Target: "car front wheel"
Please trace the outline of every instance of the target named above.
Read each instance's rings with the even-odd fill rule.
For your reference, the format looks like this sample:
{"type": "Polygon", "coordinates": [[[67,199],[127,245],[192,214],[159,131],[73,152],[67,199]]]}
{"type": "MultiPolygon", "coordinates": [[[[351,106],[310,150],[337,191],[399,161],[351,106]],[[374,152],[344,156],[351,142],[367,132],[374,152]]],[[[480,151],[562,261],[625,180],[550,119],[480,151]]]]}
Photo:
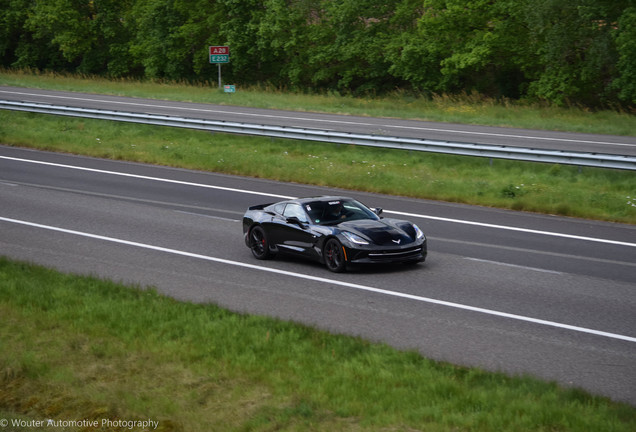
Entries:
{"type": "Polygon", "coordinates": [[[345,253],[341,244],[338,240],[332,238],[326,242],[323,252],[325,263],[328,270],[338,273],[345,271],[346,267],[345,253]]]}

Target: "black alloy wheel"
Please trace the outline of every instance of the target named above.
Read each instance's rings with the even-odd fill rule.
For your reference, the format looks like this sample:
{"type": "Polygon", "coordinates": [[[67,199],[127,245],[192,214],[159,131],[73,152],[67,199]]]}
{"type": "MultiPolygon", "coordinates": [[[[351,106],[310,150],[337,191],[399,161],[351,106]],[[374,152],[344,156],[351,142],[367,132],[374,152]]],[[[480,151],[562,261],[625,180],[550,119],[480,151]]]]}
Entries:
{"type": "Polygon", "coordinates": [[[255,258],[260,260],[264,260],[269,258],[273,255],[269,248],[269,243],[266,236],[265,232],[262,227],[256,226],[251,229],[250,234],[250,247],[251,251],[255,258]]]}
{"type": "Polygon", "coordinates": [[[326,266],[330,271],[337,273],[343,272],[346,268],[346,264],[345,253],[341,244],[337,239],[333,238],[329,239],[325,245],[323,252],[326,266]]]}

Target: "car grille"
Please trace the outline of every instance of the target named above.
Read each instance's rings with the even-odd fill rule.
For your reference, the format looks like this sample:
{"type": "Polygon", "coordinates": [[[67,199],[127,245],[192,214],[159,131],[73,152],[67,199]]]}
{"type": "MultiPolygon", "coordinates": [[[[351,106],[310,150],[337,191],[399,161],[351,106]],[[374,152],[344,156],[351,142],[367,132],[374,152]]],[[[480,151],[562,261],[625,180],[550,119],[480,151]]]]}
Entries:
{"type": "Polygon", "coordinates": [[[415,258],[423,252],[423,248],[421,247],[412,248],[403,250],[395,250],[375,251],[368,254],[368,258],[372,260],[382,261],[387,260],[394,260],[407,259],[411,257],[415,258]]]}

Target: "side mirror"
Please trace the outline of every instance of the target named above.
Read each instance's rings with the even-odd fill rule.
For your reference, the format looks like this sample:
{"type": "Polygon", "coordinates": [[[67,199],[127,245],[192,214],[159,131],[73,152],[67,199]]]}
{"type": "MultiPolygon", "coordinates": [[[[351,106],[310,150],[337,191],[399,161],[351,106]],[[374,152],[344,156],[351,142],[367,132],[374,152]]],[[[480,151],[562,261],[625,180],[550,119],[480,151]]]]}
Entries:
{"type": "Polygon", "coordinates": [[[372,210],[375,214],[379,216],[383,213],[383,209],[378,207],[374,208],[372,210]]]}
{"type": "Polygon", "coordinates": [[[305,225],[298,217],[294,216],[290,217],[289,216],[286,220],[287,223],[299,225],[299,226],[304,228],[304,224],[305,225]]]}

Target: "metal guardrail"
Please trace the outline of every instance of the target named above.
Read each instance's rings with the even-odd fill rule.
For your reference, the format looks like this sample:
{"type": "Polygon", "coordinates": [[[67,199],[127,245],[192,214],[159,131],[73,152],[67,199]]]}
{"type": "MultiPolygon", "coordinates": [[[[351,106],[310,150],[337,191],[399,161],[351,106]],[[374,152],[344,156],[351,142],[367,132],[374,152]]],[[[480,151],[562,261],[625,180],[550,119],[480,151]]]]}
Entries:
{"type": "Polygon", "coordinates": [[[0,109],[12,110],[97,119],[186,128],[228,133],[274,137],[386,148],[504,159],[617,169],[636,170],[636,157],[607,154],[535,149],[518,147],[489,145],[372,135],[368,135],[310,129],[188,118],[150,114],[92,109],[34,103],[0,100],[0,109]]]}

